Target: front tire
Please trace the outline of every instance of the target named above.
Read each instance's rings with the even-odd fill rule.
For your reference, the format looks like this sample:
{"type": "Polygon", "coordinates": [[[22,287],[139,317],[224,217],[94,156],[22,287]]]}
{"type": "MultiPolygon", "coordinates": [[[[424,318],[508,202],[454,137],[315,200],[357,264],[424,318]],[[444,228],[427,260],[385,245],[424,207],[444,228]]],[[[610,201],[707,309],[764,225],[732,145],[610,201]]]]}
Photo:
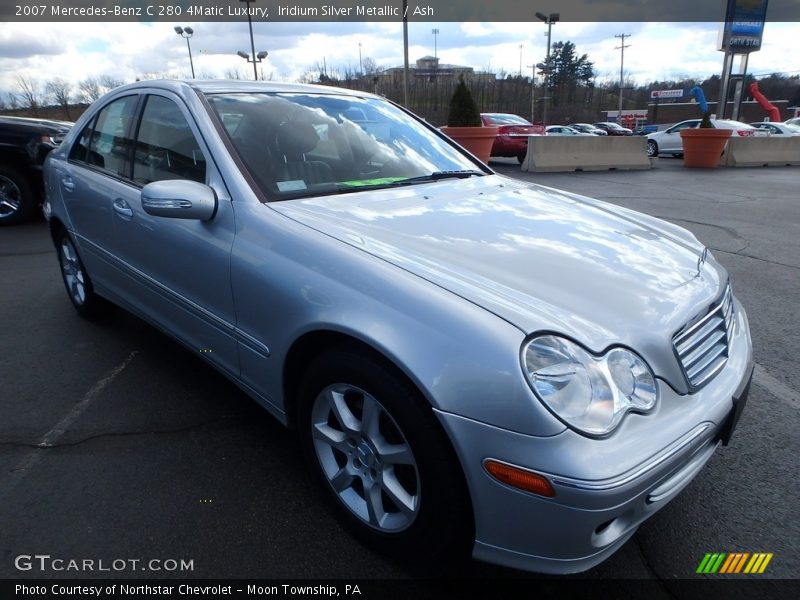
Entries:
{"type": "Polygon", "coordinates": [[[648,140],[647,145],[647,157],[656,157],[658,154],[658,147],[656,142],[652,140],[648,140]]]}
{"type": "Polygon", "coordinates": [[[304,449],[328,497],[345,523],[361,540],[383,552],[402,559],[418,561],[466,556],[472,537],[472,521],[466,487],[456,457],[429,404],[409,382],[381,359],[356,349],[342,348],[321,354],[309,365],[299,392],[298,425],[304,449]]]}
{"type": "Polygon", "coordinates": [[[27,177],[16,169],[10,166],[0,166],[0,225],[12,225],[21,223],[33,217],[37,208],[39,199],[27,177]]]}
{"type": "Polygon", "coordinates": [[[79,314],[86,318],[94,318],[104,313],[108,305],[104,300],[95,294],[92,282],[88,275],[72,240],[67,231],[61,231],[56,239],[56,246],[62,277],[70,300],[79,314]]]}

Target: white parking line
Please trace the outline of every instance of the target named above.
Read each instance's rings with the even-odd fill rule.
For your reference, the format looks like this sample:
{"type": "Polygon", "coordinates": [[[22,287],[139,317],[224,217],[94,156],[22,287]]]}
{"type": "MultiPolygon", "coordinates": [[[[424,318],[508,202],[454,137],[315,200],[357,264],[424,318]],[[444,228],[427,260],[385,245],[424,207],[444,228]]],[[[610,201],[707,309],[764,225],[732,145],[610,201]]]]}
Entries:
{"type": "Polygon", "coordinates": [[[791,407],[796,409],[800,407],[800,393],[799,393],[784,383],[767,372],[760,364],[756,363],[754,371],[754,380],[756,384],[764,388],[774,396],[791,407]]]}
{"type": "Polygon", "coordinates": [[[52,428],[46,433],[36,445],[35,449],[29,454],[14,468],[10,472],[11,478],[1,489],[6,493],[15,487],[24,476],[34,468],[45,454],[44,450],[55,445],[69,428],[88,408],[93,400],[109,386],[120,373],[122,373],[139,351],[134,350],[125,359],[104,377],[96,382],[77,404],[52,428]]]}

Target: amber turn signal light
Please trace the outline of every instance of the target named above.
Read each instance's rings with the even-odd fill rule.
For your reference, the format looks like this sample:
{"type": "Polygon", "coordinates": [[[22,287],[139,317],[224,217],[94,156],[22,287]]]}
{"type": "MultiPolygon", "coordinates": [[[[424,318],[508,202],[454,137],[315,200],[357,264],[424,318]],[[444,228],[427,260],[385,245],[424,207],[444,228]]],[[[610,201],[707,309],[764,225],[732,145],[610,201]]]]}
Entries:
{"type": "Polygon", "coordinates": [[[548,479],[541,475],[530,471],[491,459],[484,460],[484,467],[489,474],[499,481],[515,488],[546,497],[555,497],[555,491],[548,479]]]}

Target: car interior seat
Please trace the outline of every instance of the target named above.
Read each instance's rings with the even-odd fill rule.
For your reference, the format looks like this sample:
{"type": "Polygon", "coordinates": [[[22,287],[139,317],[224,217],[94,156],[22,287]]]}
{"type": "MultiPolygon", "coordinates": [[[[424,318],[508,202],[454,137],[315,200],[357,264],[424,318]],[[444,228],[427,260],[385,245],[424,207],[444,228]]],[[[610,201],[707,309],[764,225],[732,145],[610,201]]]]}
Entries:
{"type": "Polygon", "coordinates": [[[308,184],[331,182],[335,180],[333,170],[327,163],[317,160],[307,160],[305,155],[318,146],[320,138],[315,128],[310,122],[286,121],[279,126],[276,135],[276,145],[283,160],[283,164],[278,165],[276,181],[302,181],[308,184]]]}

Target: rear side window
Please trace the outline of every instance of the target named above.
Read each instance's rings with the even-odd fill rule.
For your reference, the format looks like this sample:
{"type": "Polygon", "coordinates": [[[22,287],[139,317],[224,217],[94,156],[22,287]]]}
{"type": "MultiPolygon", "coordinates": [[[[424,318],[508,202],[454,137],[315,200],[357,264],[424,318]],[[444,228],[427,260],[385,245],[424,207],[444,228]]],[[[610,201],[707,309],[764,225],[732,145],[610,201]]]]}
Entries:
{"type": "Polygon", "coordinates": [[[88,144],[86,153],[82,161],[117,176],[124,176],[125,165],[132,145],[129,135],[130,126],[137,100],[137,96],[128,96],[111,102],[98,113],[90,139],[85,141],[84,132],[80,136],[78,143],[88,144]]]}
{"type": "Polygon", "coordinates": [[[103,108],[92,122],[83,129],[71,148],[68,156],[69,160],[85,163],[119,176],[123,176],[126,159],[132,146],[128,133],[137,100],[137,96],[128,96],[114,101],[103,108]]]}
{"type": "Polygon", "coordinates": [[[162,96],[152,95],[147,98],[136,140],[133,170],[133,181],[142,186],[154,181],[177,179],[187,179],[203,183],[206,179],[206,159],[192,131],[179,107],[171,100],[162,96]]]}

